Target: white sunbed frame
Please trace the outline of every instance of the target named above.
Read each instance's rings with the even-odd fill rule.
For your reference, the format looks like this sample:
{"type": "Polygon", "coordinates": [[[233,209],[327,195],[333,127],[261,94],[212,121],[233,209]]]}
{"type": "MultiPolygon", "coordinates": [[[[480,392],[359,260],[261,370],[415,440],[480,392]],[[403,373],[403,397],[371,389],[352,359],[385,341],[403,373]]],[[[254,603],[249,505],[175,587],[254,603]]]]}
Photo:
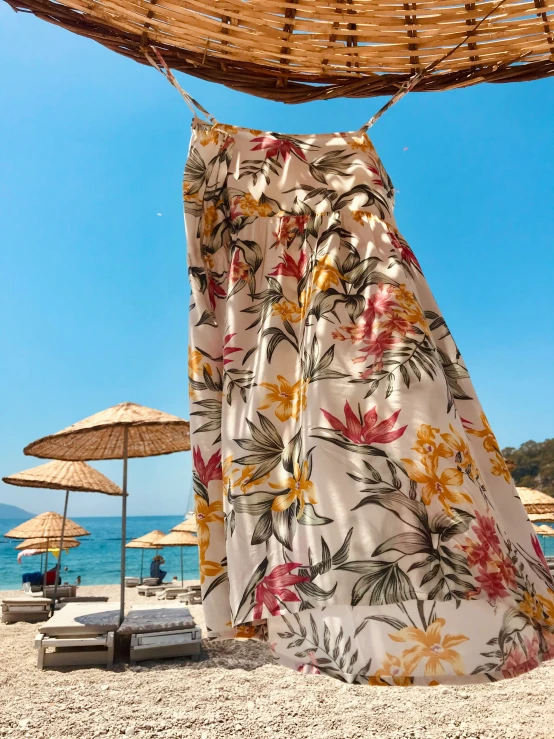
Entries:
{"type": "Polygon", "coordinates": [[[200,658],[202,636],[201,629],[196,627],[192,629],[131,634],[130,651],[130,662],[144,660],[189,656],[194,662],[200,658]]]}
{"type": "Polygon", "coordinates": [[[44,621],[48,619],[51,603],[50,599],[31,597],[12,598],[2,601],[2,607],[1,622],[5,623],[28,622],[32,623],[44,621]]]}
{"type": "Polygon", "coordinates": [[[37,666],[40,670],[46,667],[71,666],[106,665],[111,668],[114,658],[114,631],[95,635],[91,634],[80,636],[50,636],[38,633],[35,638],[35,647],[38,651],[37,666]],[[96,647],[97,649],[84,652],[84,648],[96,647]],[[49,649],[57,650],[50,653],[49,649]]]}

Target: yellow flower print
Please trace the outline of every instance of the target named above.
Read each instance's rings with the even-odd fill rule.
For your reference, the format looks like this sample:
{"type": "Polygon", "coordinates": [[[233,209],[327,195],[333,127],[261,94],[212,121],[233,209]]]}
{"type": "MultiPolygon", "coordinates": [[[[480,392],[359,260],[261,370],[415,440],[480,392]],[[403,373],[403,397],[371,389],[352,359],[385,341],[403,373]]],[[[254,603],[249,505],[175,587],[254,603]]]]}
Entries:
{"type": "Polygon", "coordinates": [[[366,153],[376,154],[375,149],[371,141],[365,132],[361,136],[357,137],[353,137],[349,140],[349,144],[351,148],[360,150],[366,153]]]}
{"type": "Polygon", "coordinates": [[[521,611],[531,618],[537,621],[541,621],[543,612],[541,604],[537,598],[527,591],[526,590],[523,601],[519,605],[519,610],[521,611]]]}
{"type": "Polygon", "coordinates": [[[458,464],[464,469],[469,467],[476,473],[478,472],[476,464],[471,454],[471,452],[466,439],[457,432],[452,425],[448,425],[451,433],[445,433],[441,434],[441,437],[447,444],[454,454],[459,454],[461,458],[460,462],[458,464]]]}
{"type": "Polygon", "coordinates": [[[191,351],[189,346],[189,356],[188,363],[189,375],[193,377],[197,375],[202,375],[205,368],[211,377],[212,371],[210,365],[206,363],[205,358],[198,350],[191,351]]]}
{"type": "Polygon", "coordinates": [[[250,193],[247,193],[239,199],[239,203],[242,210],[246,215],[252,215],[257,214],[261,216],[267,216],[272,215],[273,211],[269,203],[261,203],[253,197],[250,193]]]}
{"type": "Polygon", "coordinates": [[[299,508],[297,514],[297,519],[302,517],[307,499],[310,504],[316,504],[315,491],[315,486],[308,478],[308,462],[304,461],[301,466],[295,461],[293,469],[293,476],[286,479],[283,484],[284,487],[289,488],[289,493],[282,495],[276,496],[272,504],[272,511],[284,511],[291,507],[297,499],[299,503],[299,508]]]}
{"type": "Polygon", "coordinates": [[[283,322],[287,321],[290,323],[294,323],[300,321],[301,317],[301,310],[299,306],[291,301],[287,300],[283,300],[285,301],[274,304],[273,309],[273,315],[277,315],[282,318],[283,322]]]}
{"type": "Polygon", "coordinates": [[[307,404],[306,393],[307,384],[301,380],[292,385],[284,376],[278,375],[277,378],[279,385],[271,383],[260,383],[259,387],[266,387],[269,391],[266,396],[265,404],[259,406],[258,410],[263,410],[271,407],[274,403],[278,404],[275,414],[282,421],[288,421],[291,417],[296,421],[301,410],[305,409],[307,404]]]}
{"type": "Polygon", "coordinates": [[[497,452],[494,457],[495,458],[491,459],[492,464],[491,469],[492,474],[496,476],[503,477],[506,482],[510,482],[511,478],[511,474],[508,468],[504,459],[501,454],[497,452]]]}
{"type": "Polygon", "coordinates": [[[307,288],[302,291],[299,298],[300,308],[300,320],[304,320],[310,308],[311,301],[313,296],[314,290],[313,288],[307,288]]]}
{"type": "Polygon", "coordinates": [[[375,672],[373,676],[369,677],[368,681],[371,686],[379,686],[388,685],[384,678],[391,677],[395,685],[402,686],[408,686],[412,684],[412,679],[405,674],[405,666],[399,657],[386,653],[386,658],[383,660],[382,667],[375,672]]]}
{"type": "Polygon", "coordinates": [[[370,223],[378,219],[374,214],[367,211],[358,210],[354,210],[350,212],[353,220],[362,225],[365,223],[370,223]]]}
{"type": "Polygon", "coordinates": [[[447,622],[442,618],[436,618],[425,631],[414,627],[407,627],[389,635],[392,640],[398,642],[416,642],[416,644],[402,652],[402,659],[407,674],[412,674],[422,660],[427,660],[424,667],[424,676],[437,676],[446,674],[442,662],[451,665],[456,675],[464,675],[464,665],[460,654],[452,648],[470,639],[466,636],[446,634],[441,638],[441,631],[447,622]]]}
{"type": "Polygon", "coordinates": [[[207,560],[204,560],[202,550],[200,553],[200,581],[202,585],[206,577],[216,577],[223,573],[223,566],[219,563],[207,560]]]}
{"type": "Polygon", "coordinates": [[[193,186],[191,182],[183,181],[183,198],[185,202],[196,201],[200,201],[198,192],[192,193],[190,192],[193,186]]]}
{"type": "Polygon", "coordinates": [[[264,483],[270,477],[269,473],[253,481],[249,480],[256,470],[256,465],[246,465],[242,470],[239,478],[233,482],[233,487],[239,487],[243,493],[247,493],[254,487],[264,483]]]}
{"type": "Polygon", "coordinates": [[[209,545],[210,537],[210,532],[209,525],[216,522],[223,525],[223,517],[222,513],[223,509],[221,501],[215,501],[209,505],[202,496],[195,495],[195,507],[197,527],[197,535],[200,559],[202,563],[209,545]]]}
{"type": "Polygon", "coordinates": [[[327,290],[332,285],[339,285],[340,274],[337,269],[334,260],[329,254],[317,261],[313,271],[313,281],[318,288],[323,291],[327,290]]]}
{"type": "Polygon", "coordinates": [[[468,433],[477,437],[483,439],[483,446],[486,451],[491,452],[498,452],[499,448],[498,443],[494,434],[484,413],[481,410],[480,417],[483,427],[481,430],[473,429],[468,429],[468,433]]]}
{"type": "Polygon", "coordinates": [[[548,598],[544,596],[538,595],[537,597],[542,607],[543,611],[543,615],[541,621],[550,627],[554,626],[554,592],[548,588],[548,590],[550,597],[548,598]]]}
{"type": "Polygon", "coordinates": [[[422,468],[409,459],[402,459],[407,469],[409,477],[416,482],[423,484],[422,500],[425,505],[429,506],[436,495],[447,515],[451,516],[455,515],[448,503],[474,502],[468,494],[456,492],[450,488],[460,486],[463,481],[463,474],[457,468],[447,468],[439,474],[438,470],[439,458],[435,456],[422,458],[422,468]]]}
{"type": "Polygon", "coordinates": [[[213,126],[207,129],[201,127],[199,135],[199,140],[202,146],[206,146],[212,143],[218,143],[219,133],[213,126]]]}
{"type": "Polygon", "coordinates": [[[437,443],[435,434],[439,433],[439,429],[426,424],[422,424],[417,433],[417,443],[411,448],[422,456],[434,456],[448,458],[453,456],[452,452],[445,443],[437,443]]]}
{"type": "Polygon", "coordinates": [[[218,217],[218,213],[217,209],[215,205],[211,205],[204,209],[203,218],[203,229],[205,237],[209,237],[213,230],[217,222],[218,217]]]}
{"type": "Polygon", "coordinates": [[[218,124],[217,126],[219,130],[221,130],[228,134],[236,134],[238,131],[238,127],[227,124],[218,124]]]}
{"type": "Polygon", "coordinates": [[[413,293],[409,290],[407,288],[405,284],[401,284],[397,287],[392,289],[392,291],[398,303],[402,304],[402,307],[409,309],[418,304],[413,293]]]}
{"type": "Polygon", "coordinates": [[[233,464],[233,458],[231,454],[223,460],[222,465],[222,477],[223,491],[226,496],[230,488],[234,486],[232,475],[239,470],[237,469],[239,468],[231,469],[233,464]]]}

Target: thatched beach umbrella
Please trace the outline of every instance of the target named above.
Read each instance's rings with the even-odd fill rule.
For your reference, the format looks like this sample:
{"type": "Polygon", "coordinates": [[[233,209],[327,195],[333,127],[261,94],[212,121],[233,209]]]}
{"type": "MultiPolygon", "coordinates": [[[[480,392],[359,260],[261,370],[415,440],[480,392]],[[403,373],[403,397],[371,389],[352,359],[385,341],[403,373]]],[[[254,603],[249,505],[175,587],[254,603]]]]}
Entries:
{"type": "Polygon", "coordinates": [[[187,532],[195,534],[197,533],[197,524],[196,517],[194,513],[190,513],[182,523],[174,527],[171,531],[187,532]]]}
{"type": "Polygon", "coordinates": [[[527,514],[547,514],[554,513],[554,497],[548,495],[538,490],[525,487],[517,487],[517,491],[522,502],[526,510],[527,514]]]}
{"type": "Polygon", "coordinates": [[[64,538],[63,541],[53,543],[51,540],[49,543],[47,539],[33,538],[24,540],[14,548],[19,551],[19,550],[32,549],[44,551],[48,548],[50,552],[60,547],[65,550],[79,547],[81,543],[74,538],[64,538]]]}
{"type": "Polygon", "coordinates": [[[25,454],[41,457],[69,460],[90,460],[123,459],[123,474],[120,609],[120,623],[124,616],[125,586],[125,561],[127,486],[127,462],[129,458],[163,455],[190,449],[190,438],[189,423],[181,418],[153,409],[132,403],[123,403],[93,415],[61,431],[33,442],[24,449],[25,454]]]}
{"type": "MultiPolygon", "coordinates": [[[[45,512],[17,526],[3,535],[7,538],[22,539],[40,539],[45,541],[45,566],[44,585],[46,582],[46,576],[48,560],[48,552],[53,542],[58,543],[66,538],[73,538],[91,535],[85,529],[70,519],[64,518],[60,514],[53,512],[45,512]]],[[[56,572],[56,583],[59,573],[59,569],[57,565],[56,572]]]]}
{"type": "Polygon", "coordinates": [[[142,584],[143,572],[143,568],[144,550],[147,549],[155,550],[156,554],[161,547],[157,542],[166,535],[160,530],[155,530],[141,537],[135,539],[126,544],[126,548],[134,548],[141,549],[141,560],[140,579],[142,584]]]}
{"type": "Polygon", "coordinates": [[[543,536],[554,536],[554,529],[551,527],[547,525],[533,525],[536,534],[543,536]]]}
{"type": "Polygon", "coordinates": [[[554,71],[553,44],[554,7],[548,0],[521,3],[517,0],[484,0],[448,2],[432,0],[421,3],[385,3],[374,0],[294,2],[227,0],[180,1],[168,3],[89,0],[6,0],[10,6],[91,39],[138,62],[147,63],[147,54],[154,56],[153,46],[160,50],[169,67],[261,97],[295,104],[309,100],[392,94],[415,73],[428,71],[415,88],[420,91],[433,91],[463,87],[482,82],[509,82],[547,77],[554,71]]]}
{"type": "Polygon", "coordinates": [[[181,563],[181,574],[182,586],[184,583],[183,552],[183,547],[188,546],[198,546],[198,541],[196,536],[187,531],[177,531],[177,527],[173,529],[158,542],[165,547],[178,546],[180,547],[181,563]]]}
{"type": "Polygon", "coordinates": [[[537,514],[530,513],[528,516],[531,522],[536,523],[554,523],[554,511],[553,513],[537,514]]]}
{"type": "MultiPolygon", "coordinates": [[[[70,492],[96,492],[108,495],[121,495],[122,493],[119,487],[102,474],[82,461],[65,461],[55,460],[7,477],[2,478],[5,483],[22,487],[28,487],[46,489],[65,490],[64,510],[60,538],[64,537],[64,526],[67,516],[68,501],[70,492]]],[[[63,548],[60,544],[60,552],[57,563],[53,600],[54,606],[56,596],[63,548]]]]}

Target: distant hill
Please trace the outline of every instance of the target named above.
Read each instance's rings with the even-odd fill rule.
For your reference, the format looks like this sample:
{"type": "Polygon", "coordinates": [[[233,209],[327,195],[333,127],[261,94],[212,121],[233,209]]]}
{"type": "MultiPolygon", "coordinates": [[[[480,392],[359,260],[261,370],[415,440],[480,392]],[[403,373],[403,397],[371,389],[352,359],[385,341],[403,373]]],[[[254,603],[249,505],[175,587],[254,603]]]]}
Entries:
{"type": "Polygon", "coordinates": [[[0,503],[0,519],[28,519],[34,516],[34,514],[16,506],[0,503]]]}
{"type": "Polygon", "coordinates": [[[542,442],[527,441],[518,448],[507,447],[501,451],[507,462],[513,478],[518,486],[534,488],[550,495],[554,496],[554,439],[548,439],[542,442]]]}

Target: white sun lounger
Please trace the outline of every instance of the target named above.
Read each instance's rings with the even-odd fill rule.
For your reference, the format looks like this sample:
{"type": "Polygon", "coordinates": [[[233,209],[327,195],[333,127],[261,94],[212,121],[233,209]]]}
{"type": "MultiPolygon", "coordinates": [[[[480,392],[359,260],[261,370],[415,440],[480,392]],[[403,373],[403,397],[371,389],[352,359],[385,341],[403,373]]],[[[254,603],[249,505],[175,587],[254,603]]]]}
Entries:
{"type": "Polygon", "coordinates": [[[131,637],[130,642],[130,661],[185,656],[189,656],[193,659],[197,659],[200,653],[202,635],[188,609],[176,604],[168,604],[151,607],[146,605],[133,605],[119,629],[118,634],[131,637]]]}
{"type": "Polygon", "coordinates": [[[50,620],[41,625],[35,643],[38,653],[37,665],[40,669],[53,666],[113,665],[114,635],[119,623],[119,603],[114,602],[106,603],[69,603],[54,614],[50,620]]]}
{"type": "Polygon", "coordinates": [[[140,586],[141,582],[140,578],[136,577],[125,577],[125,587],[132,588],[130,587],[135,587],[140,586]]]}
{"type": "MultiPolygon", "coordinates": [[[[56,600],[65,597],[76,597],[77,593],[77,585],[59,585],[56,592],[56,600]]],[[[43,597],[52,599],[54,596],[54,585],[46,586],[40,591],[33,593],[33,597],[37,598],[43,597]]]]}
{"type": "Polygon", "coordinates": [[[143,595],[147,597],[153,596],[167,588],[167,586],[163,585],[144,585],[144,584],[137,587],[137,592],[139,595],[143,595]]]}
{"type": "Polygon", "coordinates": [[[10,598],[3,598],[2,605],[1,623],[34,622],[47,621],[51,604],[51,600],[47,598],[31,596],[21,596],[10,598]]]}

